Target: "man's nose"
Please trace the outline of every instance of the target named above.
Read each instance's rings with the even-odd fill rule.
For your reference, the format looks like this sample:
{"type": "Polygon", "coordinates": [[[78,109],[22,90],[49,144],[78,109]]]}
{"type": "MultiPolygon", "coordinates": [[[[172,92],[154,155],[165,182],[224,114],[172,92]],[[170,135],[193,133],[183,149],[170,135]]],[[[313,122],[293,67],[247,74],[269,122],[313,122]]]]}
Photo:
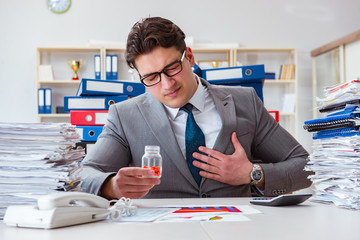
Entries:
{"type": "Polygon", "coordinates": [[[166,89],[170,89],[174,83],[174,79],[171,77],[169,77],[163,73],[162,74],[161,79],[162,87],[166,89]]]}

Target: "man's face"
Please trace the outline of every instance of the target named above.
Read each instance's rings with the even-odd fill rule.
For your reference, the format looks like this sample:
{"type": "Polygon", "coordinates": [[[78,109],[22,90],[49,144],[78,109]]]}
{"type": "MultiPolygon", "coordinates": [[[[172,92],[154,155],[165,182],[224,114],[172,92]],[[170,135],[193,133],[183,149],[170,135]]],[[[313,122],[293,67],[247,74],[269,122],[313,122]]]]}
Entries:
{"type": "MultiPolygon", "coordinates": [[[[157,84],[153,86],[147,87],[151,94],[162,103],[171,108],[179,108],[185,105],[191,98],[195,92],[198,84],[195,76],[192,71],[192,67],[194,66],[194,57],[190,48],[187,48],[182,64],[182,71],[174,76],[170,77],[166,76],[163,72],[161,75],[161,81],[157,84]]],[[[182,55],[175,47],[167,48],[158,47],[149,53],[138,56],[135,60],[136,67],[140,75],[143,76],[156,72],[162,71],[164,67],[181,59],[182,55]]]]}

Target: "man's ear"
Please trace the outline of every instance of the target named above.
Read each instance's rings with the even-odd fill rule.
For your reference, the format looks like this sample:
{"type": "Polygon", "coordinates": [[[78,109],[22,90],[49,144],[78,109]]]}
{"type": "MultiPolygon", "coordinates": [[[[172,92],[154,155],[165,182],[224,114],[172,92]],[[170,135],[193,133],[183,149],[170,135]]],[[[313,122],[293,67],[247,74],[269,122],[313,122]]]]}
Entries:
{"type": "Polygon", "coordinates": [[[186,53],[185,53],[188,60],[189,60],[190,64],[190,65],[192,68],[195,64],[195,59],[192,51],[190,47],[187,47],[186,49],[186,53]]]}

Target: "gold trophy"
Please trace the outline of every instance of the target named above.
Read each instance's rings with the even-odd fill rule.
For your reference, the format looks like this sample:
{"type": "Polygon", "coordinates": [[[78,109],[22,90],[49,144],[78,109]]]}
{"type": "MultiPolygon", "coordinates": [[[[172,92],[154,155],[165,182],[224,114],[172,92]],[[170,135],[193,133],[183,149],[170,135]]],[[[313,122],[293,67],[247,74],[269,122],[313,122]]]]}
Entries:
{"type": "Polygon", "coordinates": [[[81,68],[82,64],[82,59],[79,60],[81,61],[72,60],[68,60],[68,62],[70,66],[74,72],[72,80],[79,80],[78,74],[77,73],[80,68],[81,68]]]}
{"type": "Polygon", "coordinates": [[[212,61],[212,67],[214,68],[218,68],[219,64],[217,61],[212,61]]]}

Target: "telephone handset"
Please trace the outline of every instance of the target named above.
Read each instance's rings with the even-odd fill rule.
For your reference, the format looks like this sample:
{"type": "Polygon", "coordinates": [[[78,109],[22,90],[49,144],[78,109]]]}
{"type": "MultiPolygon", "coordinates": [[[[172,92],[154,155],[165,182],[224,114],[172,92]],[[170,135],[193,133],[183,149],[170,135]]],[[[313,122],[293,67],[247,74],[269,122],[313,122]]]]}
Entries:
{"type": "Polygon", "coordinates": [[[73,207],[77,206],[82,207],[88,207],[101,208],[105,209],[109,208],[109,201],[101,197],[91,194],[80,192],[70,192],[62,195],[58,193],[46,195],[38,199],[38,206],[39,210],[50,210],[57,207],[73,207]]]}
{"type": "Polygon", "coordinates": [[[8,207],[4,217],[4,223],[11,226],[38,228],[43,228],[47,229],[67,226],[84,223],[97,221],[106,219],[109,215],[113,219],[119,219],[124,212],[128,215],[134,215],[136,212],[136,208],[129,199],[122,199],[118,201],[112,206],[110,207],[111,202],[101,197],[92,194],[80,192],[60,192],[43,196],[38,198],[38,202],[37,206],[26,205],[20,206],[10,206],[8,207]]]}

